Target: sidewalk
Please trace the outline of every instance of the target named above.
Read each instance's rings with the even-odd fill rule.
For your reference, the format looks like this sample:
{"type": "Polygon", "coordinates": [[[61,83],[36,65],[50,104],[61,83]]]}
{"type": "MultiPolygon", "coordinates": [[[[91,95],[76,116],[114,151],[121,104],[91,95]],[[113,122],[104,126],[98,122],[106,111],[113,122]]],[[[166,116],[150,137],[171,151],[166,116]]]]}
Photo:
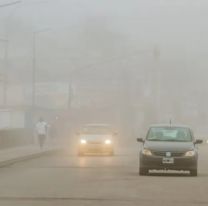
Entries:
{"type": "Polygon", "coordinates": [[[25,160],[37,157],[42,155],[47,154],[54,152],[61,151],[59,150],[63,149],[60,145],[56,146],[51,144],[52,145],[47,145],[42,149],[37,145],[31,145],[22,147],[18,147],[9,149],[0,150],[0,167],[3,167],[12,164],[16,162],[25,160]]]}

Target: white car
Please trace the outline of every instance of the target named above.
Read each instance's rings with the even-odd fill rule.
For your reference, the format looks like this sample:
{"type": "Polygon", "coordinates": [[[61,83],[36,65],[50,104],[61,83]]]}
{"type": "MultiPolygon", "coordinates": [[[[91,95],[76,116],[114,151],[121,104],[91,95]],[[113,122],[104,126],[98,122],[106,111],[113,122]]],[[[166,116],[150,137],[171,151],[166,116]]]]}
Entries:
{"type": "Polygon", "coordinates": [[[81,156],[87,154],[105,154],[114,155],[114,136],[118,134],[117,133],[113,131],[111,126],[106,124],[90,124],[86,125],[80,130],[79,135],[79,149],[78,154],[81,156]]]}

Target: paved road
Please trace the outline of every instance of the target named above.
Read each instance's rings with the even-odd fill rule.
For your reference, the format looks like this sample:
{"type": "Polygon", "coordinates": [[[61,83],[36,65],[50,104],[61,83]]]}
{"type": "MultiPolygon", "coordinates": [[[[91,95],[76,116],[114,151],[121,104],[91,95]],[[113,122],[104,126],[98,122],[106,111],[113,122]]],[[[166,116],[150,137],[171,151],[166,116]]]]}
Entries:
{"type": "Polygon", "coordinates": [[[77,157],[69,154],[68,152],[47,156],[14,164],[9,167],[0,169],[0,205],[5,206],[55,206],[59,205],[84,206],[136,206],[140,205],[145,206],[193,206],[208,205],[208,166],[207,162],[208,146],[202,146],[200,152],[199,177],[190,177],[186,174],[173,173],[165,174],[158,173],[143,177],[138,176],[138,160],[136,152],[125,152],[113,157],[77,157]]]}

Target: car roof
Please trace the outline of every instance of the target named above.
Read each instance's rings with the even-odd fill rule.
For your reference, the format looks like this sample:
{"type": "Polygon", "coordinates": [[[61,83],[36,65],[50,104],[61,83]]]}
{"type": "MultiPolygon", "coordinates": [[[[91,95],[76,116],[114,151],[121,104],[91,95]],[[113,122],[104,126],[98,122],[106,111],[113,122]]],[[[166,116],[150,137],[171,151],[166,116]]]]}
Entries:
{"type": "Polygon", "coordinates": [[[191,127],[187,125],[177,124],[170,124],[172,125],[168,124],[153,124],[149,126],[151,127],[149,128],[158,127],[172,127],[185,128],[189,128],[191,127]]]}
{"type": "Polygon", "coordinates": [[[111,127],[111,125],[107,124],[88,124],[84,125],[84,127],[111,127]]]}

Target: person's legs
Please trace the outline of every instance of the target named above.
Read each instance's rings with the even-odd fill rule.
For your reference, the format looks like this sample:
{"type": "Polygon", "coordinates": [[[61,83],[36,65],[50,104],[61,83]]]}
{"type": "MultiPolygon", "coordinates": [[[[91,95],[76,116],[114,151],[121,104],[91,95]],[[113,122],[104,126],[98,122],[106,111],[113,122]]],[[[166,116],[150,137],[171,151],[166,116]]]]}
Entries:
{"type": "Polygon", "coordinates": [[[38,142],[41,149],[41,139],[42,139],[40,134],[39,136],[38,134],[38,142]]]}
{"type": "Polygon", "coordinates": [[[42,138],[42,148],[44,146],[46,139],[46,135],[43,135],[42,138]]]}
{"type": "Polygon", "coordinates": [[[40,148],[43,148],[44,143],[45,139],[45,135],[39,135],[39,142],[40,148]]]}

